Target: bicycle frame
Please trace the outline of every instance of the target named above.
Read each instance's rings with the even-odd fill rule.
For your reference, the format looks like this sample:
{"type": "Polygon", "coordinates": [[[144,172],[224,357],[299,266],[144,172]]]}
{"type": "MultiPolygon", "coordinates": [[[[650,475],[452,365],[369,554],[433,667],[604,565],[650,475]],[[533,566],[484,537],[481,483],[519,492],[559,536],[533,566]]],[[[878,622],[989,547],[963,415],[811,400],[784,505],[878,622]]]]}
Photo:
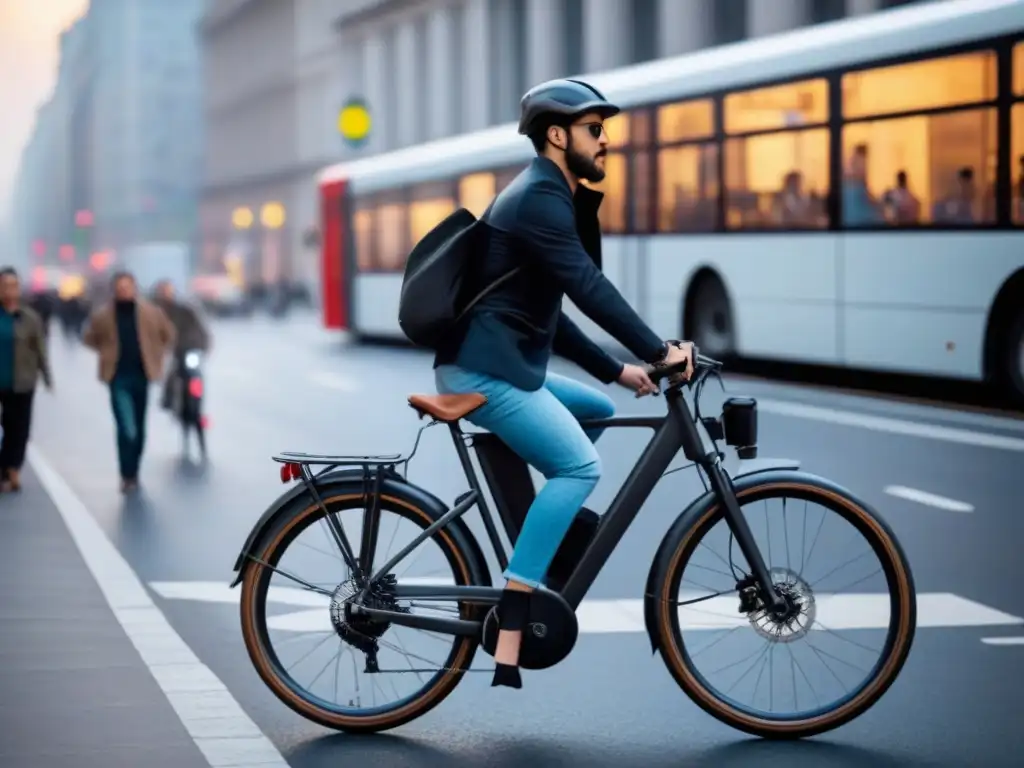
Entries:
{"type": "MultiPolygon", "coordinates": [[[[573,610],[577,609],[627,530],[680,450],[707,474],[711,489],[723,505],[725,518],[764,595],[776,606],[785,605],[774,588],[766,566],[733,491],[731,480],[723,467],[717,450],[707,450],[680,387],[676,384],[665,391],[669,414],[664,417],[620,417],[582,422],[585,427],[638,427],[654,429],[655,433],[611,503],[592,540],[560,593],[573,610]]],[[[387,574],[424,541],[475,506],[479,507],[491,545],[503,570],[508,564],[507,551],[500,537],[464,440],[465,434],[456,422],[449,428],[470,487],[453,508],[423,531],[409,544],[374,572],[369,584],[387,574]]],[[[502,587],[406,585],[399,582],[393,592],[399,598],[422,600],[453,601],[489,605],[497,604],[503,591],[502,587]]],[[[359,606],[358,611],[376,620],[452,635],[476,635],[480,632],[481,621],[439,618],[359,606]]]]}

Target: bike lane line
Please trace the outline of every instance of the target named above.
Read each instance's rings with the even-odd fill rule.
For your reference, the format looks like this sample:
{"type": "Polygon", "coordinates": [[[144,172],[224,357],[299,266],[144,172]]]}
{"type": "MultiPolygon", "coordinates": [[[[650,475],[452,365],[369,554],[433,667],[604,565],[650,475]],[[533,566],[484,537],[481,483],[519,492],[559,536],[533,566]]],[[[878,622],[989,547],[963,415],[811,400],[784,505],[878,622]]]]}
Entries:
{"type": "Polygon", "coordinates": [[[212,768],[231,766],[259,766],[263,768],[289,768],[288,762],[233,697],[224,684],[192,651],[173,628],[152,599],[141,581],[75,493],[37,448],[29,446],[28,460],[64,521],[77,548],[115,616],[191,737],[212,768]]]}

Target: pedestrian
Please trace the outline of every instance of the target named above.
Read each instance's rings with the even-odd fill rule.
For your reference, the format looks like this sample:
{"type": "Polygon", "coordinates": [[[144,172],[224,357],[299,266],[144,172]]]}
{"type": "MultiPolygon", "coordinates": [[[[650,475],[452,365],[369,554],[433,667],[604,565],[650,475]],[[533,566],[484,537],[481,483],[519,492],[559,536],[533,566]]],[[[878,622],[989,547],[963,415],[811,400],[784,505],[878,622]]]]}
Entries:
{"type": "Polygon", "coordinates": [[[122,493],[138,488],[138,476],[145,440],[149,383],[162,381],[165,355],[174,346],[175,332],[171,322],[160,308],[139,296],[136,281],[129,272],[117,272],[112,279],[113,299],[103,304],[92,313],[83,334],[83,344],[98,351],[99,378],[109,386],[112,409],[115,421],[122,493]]]}
{"type": "Polygon", "coordinates": [[[48,361],[43,321],[34,310],[22,304],[20,279],[15,269],[7,267],[0,269],[0,430],[0,492],[20,491],[20,470],[23,464],[30,433],[33,398],[37,381],[41,376],[47,388],[52,390],[52,378],[48,361]]]}

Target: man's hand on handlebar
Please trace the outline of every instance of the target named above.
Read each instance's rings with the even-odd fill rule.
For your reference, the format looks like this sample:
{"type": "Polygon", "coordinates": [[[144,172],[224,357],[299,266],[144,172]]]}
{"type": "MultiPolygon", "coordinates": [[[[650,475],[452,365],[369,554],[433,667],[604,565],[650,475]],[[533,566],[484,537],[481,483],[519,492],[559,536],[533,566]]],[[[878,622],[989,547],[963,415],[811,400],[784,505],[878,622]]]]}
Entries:
{"type": "Polygon", "coordinates": [[[682,341],[669,341],[667,354],[657,367],[674,369],[668,380],[672,384],[689,380],[694,372],[694,366],[695,350],[692,342],[682,341]]]}

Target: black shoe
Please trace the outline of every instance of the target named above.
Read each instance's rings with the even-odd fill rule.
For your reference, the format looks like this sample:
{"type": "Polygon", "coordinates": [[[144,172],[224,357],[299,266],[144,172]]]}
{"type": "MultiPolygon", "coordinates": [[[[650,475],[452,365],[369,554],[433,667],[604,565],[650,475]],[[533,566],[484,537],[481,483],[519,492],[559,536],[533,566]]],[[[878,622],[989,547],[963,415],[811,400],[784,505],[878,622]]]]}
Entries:
{"type": "MultiPolygon", "coordinates": [[[[522,632],[528,622],[529,615],[530,593],[521,591],[505,589],[497,606],[498,631],[515,631],[522,632]]],[[[491,687],[508,687],[518,689],[522,687],[521,678],[518,665],[511,665],[496,663],[495,671],[492,681],[491,687]]]]}

